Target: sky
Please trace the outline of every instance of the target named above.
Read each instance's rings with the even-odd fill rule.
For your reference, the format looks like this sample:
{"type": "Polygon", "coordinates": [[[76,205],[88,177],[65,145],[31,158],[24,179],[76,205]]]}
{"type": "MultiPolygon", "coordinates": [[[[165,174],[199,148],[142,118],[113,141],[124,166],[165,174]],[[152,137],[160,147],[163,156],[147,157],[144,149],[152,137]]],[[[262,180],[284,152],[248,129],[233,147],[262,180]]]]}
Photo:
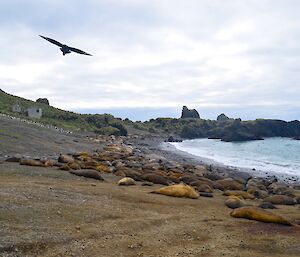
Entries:
{"type": "Polygon", "coordinates": [[[202,118],[215,119],[219,113],[224,113],[231,117],[244,119],[273,118],[288,120],[300,119],[299,107],[300,71],[300,1],[296,0],[123,0],[38,0],[5,0],[0,2],[0,88],[9,93],[33,100],[42,97],[48,98],[51,105],[63,109],[84,113],[110,113],[123,118],[128,117],[133,120],[143,120],[159,117],[179,117],[183,105],[197,109],[202,118]],[[58,47],[42,39],[38,35],[49,37],[71,46],[79,48],[94,56],[86,56],[74,53],[63,56],[58,47]]]}

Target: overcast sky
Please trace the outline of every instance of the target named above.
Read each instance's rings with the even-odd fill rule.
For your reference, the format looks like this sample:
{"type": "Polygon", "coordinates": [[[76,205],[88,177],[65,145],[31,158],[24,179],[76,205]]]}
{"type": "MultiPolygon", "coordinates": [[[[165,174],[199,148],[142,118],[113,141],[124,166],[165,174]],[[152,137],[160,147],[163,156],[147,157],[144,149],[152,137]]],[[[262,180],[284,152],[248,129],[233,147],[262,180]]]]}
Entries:
{"type": "Polygon", "coordinates": [[[52,105],[59,108],[81,112],[110,112],[119,116],[128,116],[133,119],[143,119],[160,116],[175,116],[180,114],[182,105],[196,108],[203,118],[215,118],[218,113],[225,112],[230,116],[248,119],[263,117],[289,120],[300,119],[299,83],[300,79],[300,0],[85,0],[81,1],[73,0],[0,0],[0,87],[6,92],[34,100],[40,97],[47,97],[52,105]],[[39,34],[49,37],[91,53],[92,57],[73,53],[63,56],[58,47],[38,37],[39,34]]]}

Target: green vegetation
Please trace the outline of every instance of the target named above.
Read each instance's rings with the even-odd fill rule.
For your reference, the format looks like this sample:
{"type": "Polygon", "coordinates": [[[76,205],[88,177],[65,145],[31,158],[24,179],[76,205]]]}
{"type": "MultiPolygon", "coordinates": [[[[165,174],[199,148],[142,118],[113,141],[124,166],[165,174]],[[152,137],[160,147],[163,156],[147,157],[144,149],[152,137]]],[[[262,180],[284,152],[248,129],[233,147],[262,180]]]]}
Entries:
{"type": "Polygon", "coordinates": [[[42,108],[43,112],[43,116],[38,121],[44,124],[48,124],[70,130],[75,131],[90,131],[105,135],[126,136],[129,128],[131,131],[138,132],[165,135],[176,135],[181,137],[190,139],[195,138],[213,138],[220,139],[224,141],[240,141],[260,139],[264,137],[273,137],[277,136],[288,137],[300,137],[300,121],[295,121],[287,122],[279,120],[273,120],[259,119],[252,121],[242,121],[239,119],[232,119],[221,121],[190,118],[182,118],[178,119],[172,118],[160,118],[154,119],[144,122],[139,121],[133,122],[128,119],[123,120],[108,114],[79,114],[72,112],[64,111],[50,106],[44,103],[38,103],[8,94],[0,90],[0,113],[2,113],[26,119],[31,119],[26,116],[24,111],[28,108],[34,106],[42,108]],[[23,112],[19,114],[12,112],[12,106],[17,103],[22,107],[23,112]]]}
{"type": "Polygon", "coordinates": [[[44,124],[51,125],[69,130],[76,131],[91,131],[102,134],[109,135],[127,135],[127,130],[124,122],[120,119],[115,118],[111,115],[107,114],[100,115],[100,114],[93,115],[85,114],[80,114],[72,112],[61,110],[48,105],[43,103],[35,102],[22,98],[8,94],[0,90],[0,113],[10,115],[21,118],[31,120],[35,120],[26,116],[25,110],[33,106],[42,108],[43,116],[37,121],[44,124]],[[16,113],[12,112],[12,106],[17,103],[22,107],[22,113],[16,113]]]}

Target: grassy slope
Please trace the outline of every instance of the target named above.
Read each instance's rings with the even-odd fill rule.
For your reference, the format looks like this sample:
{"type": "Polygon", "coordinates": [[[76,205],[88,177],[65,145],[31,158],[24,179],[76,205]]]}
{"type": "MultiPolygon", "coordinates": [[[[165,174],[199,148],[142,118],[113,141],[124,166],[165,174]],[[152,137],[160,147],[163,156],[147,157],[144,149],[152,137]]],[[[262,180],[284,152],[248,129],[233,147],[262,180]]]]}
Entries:
{"type": "Polygon", "coordinates": [[[125,126],[125,123],[120,119],[115,118],[111,115],[106,114],[100,115],[85,115],[67,111],[61,110],[45,104],[36,102],[12,95],[6,93],[0,90],[0,113],[2,113],[30,120],[30,118],[25,115],[25,113],[20,114],[12,112],[12,108],[13,104],[18,103],[22,108],[23,111],[30,107],[34,106],[42,108],[43,113],[42,118],[38,120],[40,122],[44,124],[48,124],[66,129],[72,130],[74,131],[78,130],[87,131],[96,131],[100,134],[112,134],[117,133],[120,129],[120,124],[125,126]]]}

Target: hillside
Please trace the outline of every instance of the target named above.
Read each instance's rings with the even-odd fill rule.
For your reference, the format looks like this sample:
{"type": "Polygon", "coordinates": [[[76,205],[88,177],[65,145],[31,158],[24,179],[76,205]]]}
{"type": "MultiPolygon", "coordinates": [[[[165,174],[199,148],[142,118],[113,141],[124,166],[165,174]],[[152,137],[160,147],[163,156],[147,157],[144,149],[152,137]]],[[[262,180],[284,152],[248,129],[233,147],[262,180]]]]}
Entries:
{"type": "Polygon", "coordinates": [[[200,119],[181,119],[159,118],[157,119],[153,119],[143,124],[144,126],[156,131],[163,131],[170,134],[174,134],[186,139],[201,138],[207,138],[220,139],[223,141],[238,141],[259,140],[265,137],[283,137],[298,138],[300,135],[300,121],[294,121],[288,122],[280,120],[262,119],[257,119],[253,121],[242,121],[239,119],[233,119],[225,121],[208,120],[200,119]]]}
{"type": "Polygon", "coordinates": [[[113,135],[127,135],[127,130],[125,124],[121,119],[116,118],[111,115],[107,114],[95,114],[97,115],[82,114],[61,110],[57,108],[50,106],[46,104],[36,102],[12,95],[0,90],[0,113],[6,114],[25,119],[33,120],[25,115],[25,110],[30,107],[37,107],[42,108],[43,115],[38,121],[38,122],[55,126],[74,131],[88,131],[95,132],[99,134],[113,135]],[[12,106],[17,103],[22,107],[22,113],[16,113],[12,111],[12,106]]]}

